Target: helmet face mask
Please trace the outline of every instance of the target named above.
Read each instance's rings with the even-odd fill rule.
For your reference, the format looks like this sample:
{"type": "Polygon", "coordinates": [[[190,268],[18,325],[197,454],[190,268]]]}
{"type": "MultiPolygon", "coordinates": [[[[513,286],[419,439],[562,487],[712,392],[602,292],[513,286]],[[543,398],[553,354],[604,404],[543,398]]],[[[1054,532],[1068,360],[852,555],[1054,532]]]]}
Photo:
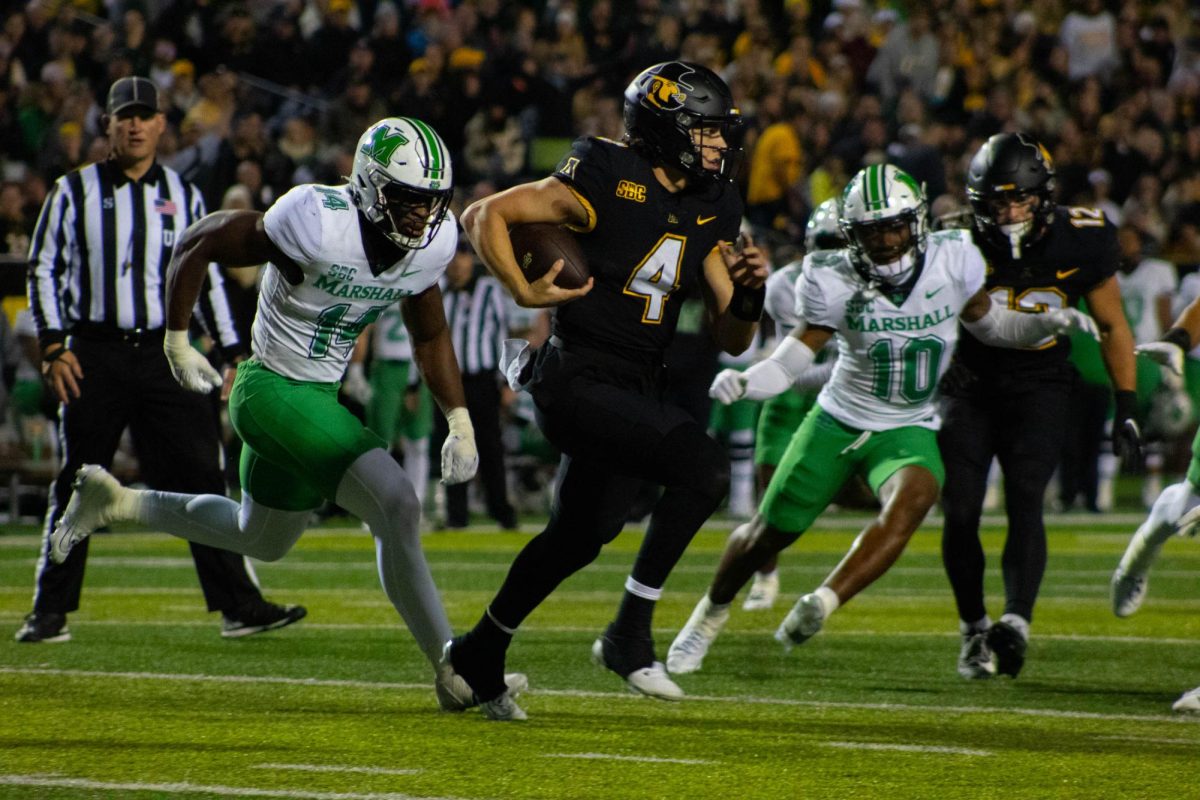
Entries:
{"type": "Polygon", "coordinates": [[[668,62],[652,66],[635,77],[625,91],[624,118],[627,138],[643,145],[655,160],[701,181],[733,180],[741,163],[744,126],[740,112],[734,107],[731,93],[721,78],[703,66],[678,62],[668,62]]]}
{"type": "Polygon", "coordinates": [[[967,177],[967,192],[974,214],[974,226],[987,244],[1010,249],[1013,259],[1021,257],[1022,248],[1039,240],[1053,222],[1055,175],[1051,157],[1044,147],[1033,138],[1023,133],[1007,133],[991,136],[972,158],[967,177]]]}
{"type": "Polygon", "coordinates": [[[811,213],[806,224],[804,243],[806,252],[813,252],[823,250],[840,249],[846,247],[846,240],[840,225],[840,211],[837,198],[830,198],[819,204],[811,213]]]}
{"type": "Polygon", "coordinates": [[[851,179],[842,195],[840,224],[856,268],[868,281],[895,286],[904,284],[920,266],[925,252],[928,232],[928,216],[924,192],[916,180],[892,164],[867,166],[851,179]]]}
{"type": "Polygon", "coordinates": [[[425,123],[409,118],[387,118],[371,126],[359,140],[349,181],[351,194],[357,208],[396,245],[407,250],[422,249],[430,244],[446,215],[453,192],[453,175],[447,149],[439,136],[425,123]]]}

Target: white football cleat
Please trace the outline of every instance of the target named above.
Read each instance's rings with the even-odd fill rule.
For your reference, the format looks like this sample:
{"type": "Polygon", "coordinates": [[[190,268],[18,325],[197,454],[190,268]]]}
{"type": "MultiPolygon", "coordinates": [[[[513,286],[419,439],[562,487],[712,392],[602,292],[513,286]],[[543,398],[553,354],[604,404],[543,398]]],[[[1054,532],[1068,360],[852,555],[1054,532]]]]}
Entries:
{"type": "Polygon", "coordinates": [[[969,680],[979,680],[993,678],[997,671],[995,658],[987,642],[987,632],[982,630],[977,630],[963,635],[963,642],[958,661],[957,670],[962,677],[969,680]]]}
{"type": "Polygon", "coordinates": [[[774,606],[778,596],[780,588],[779,576],[777,570],[767,574],[756,572],[750,589],[743,603],[742,608],[747,611],[769,610],[774,606]]]}
{"type": "Polygon", "coordinates": [[[50,536],[50,558],[56,563],[63,563],[73,547],[98,529],[122,517],[119,508],[131,492],[101,466],[88,464],[78,470],[72,485],[74,490],[66,509],[50,536]]]}
{"type": "Polygon", "coordinates": [[[1200,686],[1183,694],[1172,706],[1173,711],[1179,713],[1185,713],[1200,714],[1200,686]]]}
{"type": "Polygon", "coordinates": [[[1127,574],[1119,566],[1112,577],[1111,586],[1111,596],[1113,612],[1118,618],[1124,618],[1132,615],[1139,609],[1146,596],[1148,588],[1148,577],[1144,575],[1127,574]]]}
{"type": "Polygon", "coordinates": [[[820,631],[827,615],[823,601],[816,593],[810,593],[801,597],[785,618],[774,635],[775,639],[785,646],[785,651],[789,651],[795,645],[801,644],[820,631]]]}
{"type": "Polygon", "coordinates": [[[480,703],[481,710],[485,717],[490,720],[503,722],[512,721],[527,721],[527,713],[515,703],[510,692],[506,690],[494,699],[480,703]]]}
{"type": "Polygon", "coordinates": [[[676,674],[684,674],[698,671],[709,648],[729,619],[730,611],[728,604],[715,608],[706,593],[699,602],[685,625],[676,636],[668,651],[666,664],[668,672],[676,674]]]}
{"type": "Polygon", "coordinates": [[[1200,506],[1197,506],[1186,513],[1182,515],[1175,525],[1173,534],[1181,537],[1195,536],[1200,525],[1200,506]]]}
{"type": "Polygon", "coordinates": [[[527,719],[525,712],[518,707],[512,700],[528,688],[528,679],[524,673],[505,673],[506,691],[493,700],[480,702],[474,692],[464,678],[455,672],[450,662],[450,648],[451,642],[447,642],[443,649],[442,655],[436,668],[435,689],[439,705],[443,711],[460,712],[478,705],[487,718],[500,721],[527,719]]]}
{"type": "MultiPolygon", "coordinates": [[[[624,678],[630,691],[663,700],[676,701],[684,698],[685,694],[681,688],[671,680],[664,665],[658,661],[654,661],[648,666],[636,669],[626,674],[624,678]]],[[[592,663],[614,671],[604,656],[604,636],[594,640],[591,652],[592,663]]]]}

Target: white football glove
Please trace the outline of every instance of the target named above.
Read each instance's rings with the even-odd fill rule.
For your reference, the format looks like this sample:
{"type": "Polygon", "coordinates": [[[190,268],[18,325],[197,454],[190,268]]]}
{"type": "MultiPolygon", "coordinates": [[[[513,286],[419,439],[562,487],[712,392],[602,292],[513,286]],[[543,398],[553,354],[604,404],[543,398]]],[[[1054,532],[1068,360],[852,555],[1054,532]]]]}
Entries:
{"type": "Polygon", "coordinates": [[[173,377],[185,389],[199,393],[207,393],[222,386],[223,380],[222,376],[199,351],[192,347],[186,330],[167,330],[164,339],[164,351],[173,377]]]}
{"type": "Polygon", "coordinates": [[[732,369],[724,369],[717,374],[709,390],[709,396],[726,405],[730,404],[742,398],[746,391],[747,379],[746,374],[741,371],[732,369]]]}
{"type": "Polygon", "coordinates": [[[1051,324],[1053,333],[1057,335],[1063,335],[1078,331],[1089,335],[1096,340],[1100,339],[1099,329],[1091,316],[1073,308],[1064,308],[1062,309],[1054,309],[1044,312],[1047,319],[1051,324]]]}
{"type": "Polygon", "coordinates": [[[449,432],[441,451],[442,484],[462,484],[475,476],[478,465],[478,456],[472,424],[466,408],[459,407],[451,410],[446,416],[449,432]]]}
{"type": "Polygon", "coordinates": [[[365,376],[363,363],[354,362],[349,365],[341,387],[343,392],[352,399],[364,406],[370,402],[373,392],[372,388],[365,376]]]}
{"type": "Polygon", "coordinates": [[[719,372],[710,387],[709,396],[725,404],[730,404],[740,399],[761,400],[776,396],[790,389],[798,376],[804,372],[814,361],[815,355],[808,347],[793,336],[786,336],[769,357],[741,372],[728,369],[719,372]]]}
{"type": "Polygon", "coordinates": [[[1185,354],[1182,348],[1172,342],[1162,341],[1156,341],[1135,346],[1135,354],[1145,356],[1175,375],[1181,377],[1184,373],[1184,362],[1185,354]]]}

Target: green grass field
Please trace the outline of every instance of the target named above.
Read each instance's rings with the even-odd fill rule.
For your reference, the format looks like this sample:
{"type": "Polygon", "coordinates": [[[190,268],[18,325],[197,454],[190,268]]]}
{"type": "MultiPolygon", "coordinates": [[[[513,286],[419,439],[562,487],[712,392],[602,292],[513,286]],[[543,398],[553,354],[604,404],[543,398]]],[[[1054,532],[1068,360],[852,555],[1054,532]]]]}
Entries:
{"type": "MultiPolygon", "coordinates": [[[[561,798],[607,800],[750,798],[1200,798],[1200,719],[1171,715],[1170,704],[1200,681],[1200,541],[1172,540],[1154,571],[1147,605],[1133,618],[1118,621],[1109,611],[1107,581],[1135,523],[1096,518],[1052,525],[1050,559],[1026,666],[1020,678],[967,683],[954,672],[959,642],[952,598],[940,564],[937,526],[924,527],[891,573],[833,616],[819,636],[785,656],[770,635],[797,595],[814,587],[848,547],[855,531],[828,518],[783,556],[784,596],[774,611],[735,614],[700,673],[678,679],[690,698],[674,705],[630,695],[618,678],[589,664],[589,645],[611,616],[641,536],[626,532],[593,566],[569,580],[528,620],[511,649],[509,667],[528,673],[532,688],[521,700],[531,719],[524,724],[490,724],[478,712],[438,713],[428,668],[377,584],[370,537],[353,527],[309,531],[282,562],[257,567],[272,600],[307,604],[310,617],[289,629],[240,640],[221,640],[216,615],[206,615],[184,542],[156,534],[122,533],[93,540],[82,609],[69,619],[74,639],[68,644],[21,645],[10,639],[29,606],[37,538],[29,526],[0,540],[0,798],[561,798]]],[[[423,539],[456,630],[473,624],[529,533],[433,533],[423,539]]],[[[729,528],[716,525],[701,533],[670,581],[656,618],[660,658],[707,583],[729,528]]],[[[1000,615],[999,529],[987,531],[991,614],[1000,615]]]]}

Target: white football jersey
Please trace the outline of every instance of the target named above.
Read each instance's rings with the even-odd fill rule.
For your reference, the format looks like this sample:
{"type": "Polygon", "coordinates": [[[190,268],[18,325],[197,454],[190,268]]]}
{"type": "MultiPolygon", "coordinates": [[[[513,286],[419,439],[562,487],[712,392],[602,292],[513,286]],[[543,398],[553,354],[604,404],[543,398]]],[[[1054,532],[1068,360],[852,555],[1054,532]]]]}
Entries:
{"type": "Polygon", "coordinates": [[[796,310],[796,287],[803,269],[802,261],[796,260],[771,273],[766,282],[766,295],[764,309],[776,324],[778,341],[797,329],[803,322],[796,310]]]}
{"type": "Polygon", "coordinates": [[[936,402],[937,383],[950,361],[959,334],[959,314],[967,301],[985,285],[985,260],[964,230],[947,230],[929,234],[924,266],[912,290],[899,305],[870,287],[854,269],[847,250],[815,252],[802,274],[797,294],[798,314],[809,324],[837,330],[838,358],[831,378],[817,397],[821,408],[847,426],[877,432],[911,424],[936,430],[940,424],[936,402]]]}
{"type": "Polygon", "coordinates": [[[264,225],[270,240],[302,269],[303,281],[291,286],[279,269],[265,269],[252,334],[253,355],[271,370],[300,381],[333,382],[341,380],[358,335],[387,308],[403,298],[421,293],[438,281],[455,253],[458,233],[455,217],[448,212],[429,247],[410,252],[377,276],[373,275],[362,243],[357,212],[346,187],[305,184],[288,191],[265,214],[264,225]]]}
{"type": "Polygon", "coordinates": [[[1142,260],[1129,274],[1118,271],[1117,276],[1124,310],[1136,343],[1141,344],[1157,340],[1164,332],[1157,314],[1158,300],[1162,296],[1172,297],[1177,287],[1177,276],[1174,264],[1160,259],[1147,258],[1142,260]]]}
{"type": "MultiPolygon", "coordinates": [[[[1174,318],[1178,318],[1190,303],[1200,296],[1200,272],[1192,272],[1185,276],[1181,281],[1172,303],[1172,314],[1174,318]]],[[[1200,361],[1200,344],[1197,344],[1187,355],[1192,358],[1200,361]]]]}
{"type": "Polygon", "coordinates": [[[400,361],[410,361],[414,358],[408,330],[404,322],[399,304],[390,306],[383,311],[374,326],[371,342],[372,346],[372,359],[377,360],[400,361]]]}

